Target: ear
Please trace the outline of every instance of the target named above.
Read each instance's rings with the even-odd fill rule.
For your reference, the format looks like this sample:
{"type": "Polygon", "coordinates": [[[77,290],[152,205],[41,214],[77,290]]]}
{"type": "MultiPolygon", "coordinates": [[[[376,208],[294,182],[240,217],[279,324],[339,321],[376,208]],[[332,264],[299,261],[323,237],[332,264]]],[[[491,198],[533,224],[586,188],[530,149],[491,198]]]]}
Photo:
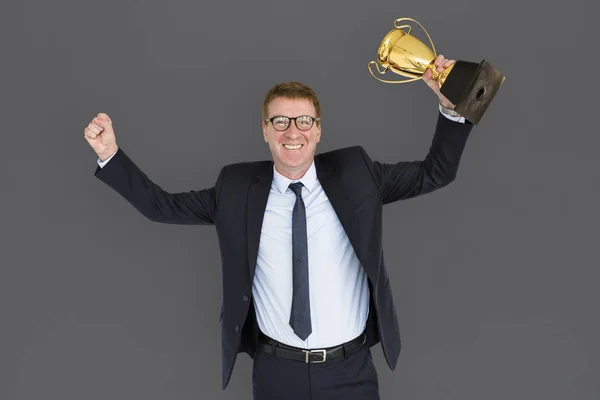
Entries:
{"type": "Polygon", "coordinates": [[[268,142],[267,126],[265,122],[263,121],[261,124],[262,129],[263,133],[263,138],[265,142],[268,142]]]}
{"type": "Polygon", "coordinates": [[[321,124],[320,122],[317,128],[316,135],[316,143],[318,143],[320,142],[321,134],[321,124]]]}

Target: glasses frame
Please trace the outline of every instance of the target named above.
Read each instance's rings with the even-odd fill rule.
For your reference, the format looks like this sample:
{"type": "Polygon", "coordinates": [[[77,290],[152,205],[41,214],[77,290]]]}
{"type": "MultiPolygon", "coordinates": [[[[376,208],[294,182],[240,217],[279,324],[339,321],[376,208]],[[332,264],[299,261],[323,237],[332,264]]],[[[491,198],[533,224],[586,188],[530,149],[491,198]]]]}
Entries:
{"type": "Polygon", "coordinates": [[[317,118],[307,115],[303,115],[295,117],[289,117],[282,115],[276,115],[269,118],[267,118],[263,121],[267,124],[270,122],[274,129],[281,132],[286,131],[291,126],[291,122],[293,119],[294,124],[298,130],[303,131],[308,131],[313,127],[315,122],[321,122],[321,117],[317,118]],[[280,118],[282,117],[288,119],[288,123],[285,129],[280,129],[276,128],[272,121],[276,118],[280,118]],[[310,118],[312,122],[310,127],[306,129],[301,129],[297,124],[297,118],[310,118]]]}

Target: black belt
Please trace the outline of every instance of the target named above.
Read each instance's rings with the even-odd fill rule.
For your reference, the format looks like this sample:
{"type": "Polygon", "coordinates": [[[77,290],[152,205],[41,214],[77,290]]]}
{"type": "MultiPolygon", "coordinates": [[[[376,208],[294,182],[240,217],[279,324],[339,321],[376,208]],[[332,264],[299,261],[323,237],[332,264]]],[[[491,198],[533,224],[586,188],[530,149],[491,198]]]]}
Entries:
{"type": "Polygon", "coordinates": [[[352,340],[341,345],[322,349],[303,349],[286,345],[276,341],[266,336],[261,333],[258,346],[258,350],[267,353],[281,357],[309,363],[322,363],[333,360],[343,358],[356,351],[364,347],[366,343],[366,336],[364,333],[352,340]]]}

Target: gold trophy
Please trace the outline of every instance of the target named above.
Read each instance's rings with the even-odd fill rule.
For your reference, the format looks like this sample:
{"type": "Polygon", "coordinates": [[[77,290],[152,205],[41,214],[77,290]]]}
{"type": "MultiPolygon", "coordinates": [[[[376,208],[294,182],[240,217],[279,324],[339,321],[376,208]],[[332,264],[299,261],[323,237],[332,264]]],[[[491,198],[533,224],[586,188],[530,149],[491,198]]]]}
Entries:
{"type": "Polygon", "coordinates": [[[423,26],[417,21],[411,18],[403,17],[394,21],[394,28],[383,39],[378,50],[378,60],[383,69],[374,61],[369,62],[368,67],[372,76],[384,83],[404,83],[420,80],[427,69],[431,69],[433,78],[439,83],[441,93],[455,105],[455,111],[474,124],[478,124],[493,98],[506,78],[485,60],[478,63],[459,60],[441,73],[436,72],[434,62],[437,56],[435,48],[430,36],[423,26]],[[417,23],[429,38],[431,48],[410,34],[412,30],[411,25],[397,25],[402,21],[409,21],[417,23]],[[409,79],[397,81],[385,80],[375,76],[371,68],[372,64],[376,67],[378,72],[383,75],[389,70],[409,79]]]}

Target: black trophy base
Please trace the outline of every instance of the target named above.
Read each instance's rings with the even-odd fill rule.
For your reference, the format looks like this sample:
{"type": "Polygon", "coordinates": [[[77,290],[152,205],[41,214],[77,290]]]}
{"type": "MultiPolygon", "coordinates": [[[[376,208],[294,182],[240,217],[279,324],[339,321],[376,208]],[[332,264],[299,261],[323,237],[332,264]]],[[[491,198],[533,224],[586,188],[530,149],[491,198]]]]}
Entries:
{"type": "Polygon", "coordinates": [[[479,63],[457,60],[440,89],[441,93],[452,102],[455,106],[454,110],[463,116],[470,122],[474,124],[478,124],[489,105],[504,81],[505,77],[496,69],[484,60],[479,63]]]}

